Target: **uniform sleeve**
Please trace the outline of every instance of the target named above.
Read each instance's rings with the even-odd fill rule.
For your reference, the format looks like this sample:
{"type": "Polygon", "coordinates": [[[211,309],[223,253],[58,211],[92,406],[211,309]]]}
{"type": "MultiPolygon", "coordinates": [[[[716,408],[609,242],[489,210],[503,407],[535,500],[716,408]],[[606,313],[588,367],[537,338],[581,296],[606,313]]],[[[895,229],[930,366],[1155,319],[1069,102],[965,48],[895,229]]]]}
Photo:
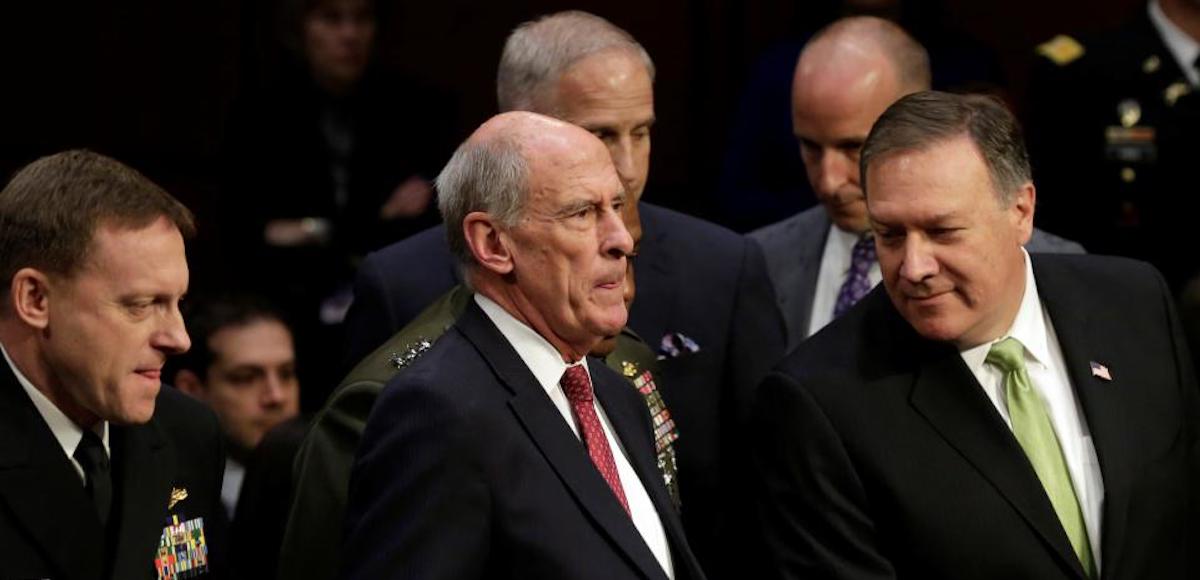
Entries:
{"type": "Polygon", "coordinates": [[[345,363],[344,368],[348,370],[390,338],[395,331],[401,328],[396,319],[396,314],[392,308],[392,301],[388,299],[389,289],[379,265],[378,255],[374,254],[365,259],[356,276],[353,289],[354,299],[345,319],[344,325],[346,341],[345,363]]]}
{"type": "Polygon", "coordinates": [[[378,383],[363,382],[350,385],[338,394],[329,407],[316,418],[297,455],[294,467],[295,487],[280,553],[279,578],[331,579],[336,577],[342,539],[341,523],[345,518],[348,487],[355,454],[361,440],[367,418],[382,386],[378,383]]]}

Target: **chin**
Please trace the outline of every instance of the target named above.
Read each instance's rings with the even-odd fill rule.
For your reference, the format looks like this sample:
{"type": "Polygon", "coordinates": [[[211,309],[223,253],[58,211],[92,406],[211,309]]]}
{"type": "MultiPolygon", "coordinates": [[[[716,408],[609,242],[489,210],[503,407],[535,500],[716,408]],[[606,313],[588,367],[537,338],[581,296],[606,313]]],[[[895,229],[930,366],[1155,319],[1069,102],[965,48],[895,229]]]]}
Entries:
{"type": "Polygon", "coordinates": [[[956,342],[961,336],[962,330],[937,317],[905,316],[909,323],[919,335],[927,339],[942,342],[956,342]]]}
{"type": "Polygon", "coordinates": [[[154,413],[161,383],[156,383],[152,387],[139,385],[137,399],[131,401],[121,409],[121,416],[113,421],[127,424],[139,424],[148,422],[152,417],[154,413]]]}
{"type": "Polygon", "coordinates": [[[143,403],[130,408],[124,409],[119,417],[108,419],[114,423],[128,425],[142,424],[146,423],[152,419],[156,407],[152,399],[148,404],[143,403]]]}
{"type": "Polygon", "coordinates": [[[608,308],[596,318],[596,328],[600,331],[602,336],[616,336],[627,323],[628,313],[622,301],[621,306],[608,308]]]}

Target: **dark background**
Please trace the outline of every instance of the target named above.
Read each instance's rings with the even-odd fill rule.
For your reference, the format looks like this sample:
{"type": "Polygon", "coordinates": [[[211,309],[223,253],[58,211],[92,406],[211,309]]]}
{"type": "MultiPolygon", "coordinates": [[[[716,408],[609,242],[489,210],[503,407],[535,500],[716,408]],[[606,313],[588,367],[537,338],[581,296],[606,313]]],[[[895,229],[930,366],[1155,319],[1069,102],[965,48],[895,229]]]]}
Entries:
{"type": "MultiPolygon", "coordinates": [[[[1,8],[0,65],[4,80],[0,93],[0,174],[6,179],[15,169],[41,155],[72,147],[88,147],[134,165],[197,211],[202,235],[192,247],[193,280],[222,269],[221,216],[238,208],[217,206],[219,158],[228,108],[238,94],[263,84],[280,68],[281,56],[273,30],[274,4],[225,0],[168,2],[146,0],[114,3],[7,3],[1,8]]],[[[462,0],[398,3],[381,1],[376,66],[421,80],[458,96],[457,127],[472,128],[495,112],[494,73],[503,39],[516,24],[540,14],[573,7],[593,12],[630,31],[657,62],[656,125],[648,193],[651,200],[721,222],[713,201],[715,180],[732,115],[749,70],[764,51],[787,39],[799,39],[839,14],[833,1],[611,0],[572,3],[526,0],[475,2],[462,0]]],[[[1008,78],[1007,96],[1019,109],[1034,45],[1058,33],[1095,31],[1115,25],[1133,10],[1145,9],[1140,0],[959,0],[929,5],[926,14],[975,38],[994,51],[1008,78]]]]}

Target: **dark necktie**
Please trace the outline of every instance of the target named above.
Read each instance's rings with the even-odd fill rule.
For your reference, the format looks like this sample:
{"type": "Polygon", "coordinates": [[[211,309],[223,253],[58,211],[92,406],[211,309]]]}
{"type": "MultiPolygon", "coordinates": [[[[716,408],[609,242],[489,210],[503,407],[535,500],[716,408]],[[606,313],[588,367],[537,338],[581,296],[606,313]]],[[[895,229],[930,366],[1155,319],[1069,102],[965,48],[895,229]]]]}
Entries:
{"type": "Polygon", "coordinates": [[[872,236],[864,235],[853,245],[850,270],[847,277],[840,289],[835,303],[834,318],[839,317],[869,292],[872,286],[869,277],[870,268],[876,261],[876,251],[872,236]]]}
{"type": "Polygon", "coordinates": [[[73,455],[82,467],[86,478],[85,487],[95,506],[102,527],[106,527],[111,508],[113,492],[111,477],[110,462],[100,437],[90,429],[86,429],[80,442],[73,455]]]}
{"type": "Polygon", "coordinates": [[[593,405],[593,390],[588,372],[583,364],[568,366],[561,379],[560,383],[578,422],[591,460],[611,489],[619,502],[626,512],[631,513],[628,504],[611,450],[593,405]]]}

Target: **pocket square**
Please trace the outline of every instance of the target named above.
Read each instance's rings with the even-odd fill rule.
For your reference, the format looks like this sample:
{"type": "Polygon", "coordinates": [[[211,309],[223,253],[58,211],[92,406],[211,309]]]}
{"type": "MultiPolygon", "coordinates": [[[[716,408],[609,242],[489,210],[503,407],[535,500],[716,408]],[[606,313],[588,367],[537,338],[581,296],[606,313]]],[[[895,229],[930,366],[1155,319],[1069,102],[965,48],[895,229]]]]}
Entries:
{"type": "Polygon", "coordinates": [[[698,352],[700,349],[699,345],[692,339],[681,333],[675,332],[669,332],[661,338],[658,359],[675,358],[687,354],[698,352]]]}

